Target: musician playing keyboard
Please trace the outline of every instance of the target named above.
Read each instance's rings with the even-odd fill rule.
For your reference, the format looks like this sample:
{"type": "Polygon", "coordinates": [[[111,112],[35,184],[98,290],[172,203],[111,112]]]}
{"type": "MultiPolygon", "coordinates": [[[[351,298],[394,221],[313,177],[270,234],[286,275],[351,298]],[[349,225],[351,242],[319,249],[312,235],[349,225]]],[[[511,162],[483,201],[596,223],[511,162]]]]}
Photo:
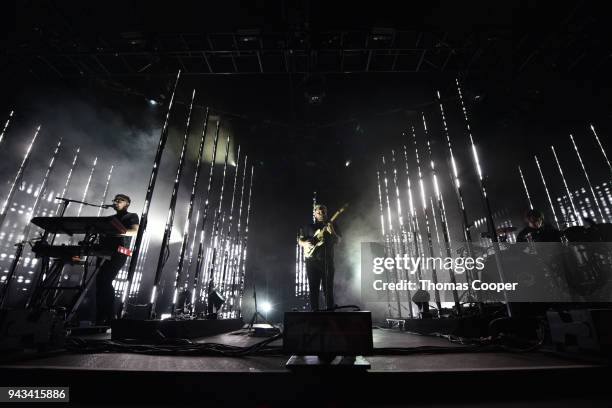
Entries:
{"type": "Polygon", "coordinates": [[[314,214],[315,222],[300,229],[298,240],[298,244],[304,249],[305,253],[313,251],[311,256],[306,256],[306,268],[310,291],[309,295],[311,311],[319,310],[319,300],[320,286],[322,285],[325,301],[326,308],[331,308],[335,306],[334,299],[333,283],[335,270],[334,265],[334,248],[341,238],[341,233],[336,224],[332,221],[328,221],[327,208],[325,205],[317,204],[314,208],[314,214]],[[323,243],[315,248],[315,244],[322,239],[323,243]]]}
{"type": "Polygon", "coordinates": [[[112,283],[118,273],[125,264],[128,256],[115,250],[120,247],[129,248],[131,241],[131,237],[137,235],[139,224],[139,218],[137,214],[128,212],[131,201],[130,197],[124,194],[117,194],[113,200],[113,208],[117,213],[113,216],[127,229],[124,234],[111,236],[109,235],[103,237],[100,242],[102,246],[112,250],[114,254],[108,259],[104,260],[96,277],[96,320],[98,325],[108,325],[114,316],[114,301],[115,295],[112,283]]]}

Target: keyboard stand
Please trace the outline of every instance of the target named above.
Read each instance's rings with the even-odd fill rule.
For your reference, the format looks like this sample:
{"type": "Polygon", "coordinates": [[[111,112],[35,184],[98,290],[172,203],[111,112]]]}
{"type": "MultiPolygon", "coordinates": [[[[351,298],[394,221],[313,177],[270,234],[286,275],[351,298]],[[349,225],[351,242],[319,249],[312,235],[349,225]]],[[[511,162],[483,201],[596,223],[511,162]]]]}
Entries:
{"type": "Polygon", "coordinates": [[[70,322],[84,299],[87,292],[92,285],[100,269],[102,262],[96,262],[91,272],[87,261],[83,262],[74,262],[59,258],[52,259],[54,260],[44,259],[43,260],[39,277],[39,283],[34,292],[28,305],[28,307],[53,309],[57,307],[58,302],[65,291],[76,291],[66,308],[65,322],[70,322]],[[61,281],[65,265],[80,265],[84,268],[78,285],[68,286],[62,286],[61,281]]]}

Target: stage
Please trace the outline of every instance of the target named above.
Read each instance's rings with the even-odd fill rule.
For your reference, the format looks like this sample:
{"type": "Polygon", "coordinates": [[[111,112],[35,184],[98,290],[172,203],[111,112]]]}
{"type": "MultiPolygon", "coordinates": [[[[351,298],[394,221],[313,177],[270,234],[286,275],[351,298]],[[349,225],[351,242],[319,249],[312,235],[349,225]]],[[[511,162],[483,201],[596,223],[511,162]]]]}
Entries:
{"type": "MultiPolygon", "coordinates": [[[[373,406],[383,403],[421,405],[437,403],[441,406],[458,402],[505,406],[502,402],[518,402],[532,406],[537,402],[561,407],[560,402],[593,406],[609,406],[610,388],[605,384],[610,370],[605,365],[564,358],[541,351],[520,353],[508,352],[467,352],[464,346],[451,343],[445,339],[419,335],[390,329],[373,328],[374,350],[385,354],[366,357],[372,368],[366,372],[354,372],[343,369],[326,369],[302,372],[291,372],[284,367],[289,356],[278,355],[252,356],[240,358],[156,355],[124,353],[80,354],[61,352],[17,362],[3,363],[0,367],[5,385],[53,386],[70,386],[70,401],[89,405],[130,403],[170,405],[180,402],[214,403],[221,405],[262,406],[267,403],[282,405],[281,401],[291,400],[293,405],[307,404],[311,400],[344,403],[352,405],[373,406]],[[390,355],[389,348],[435,347],[456,348],[442,353],[431,352],[406,355],[390,355]]],[[[246,347],[261,341],[261,337],[251,337],[235,332],[198,339],[197,341],[246,347]]],[[[81,337],[92,339],[110,339],[110,333],[81,337]]],[[[270,345],[281,346],[280,339],[270,345]]]]}

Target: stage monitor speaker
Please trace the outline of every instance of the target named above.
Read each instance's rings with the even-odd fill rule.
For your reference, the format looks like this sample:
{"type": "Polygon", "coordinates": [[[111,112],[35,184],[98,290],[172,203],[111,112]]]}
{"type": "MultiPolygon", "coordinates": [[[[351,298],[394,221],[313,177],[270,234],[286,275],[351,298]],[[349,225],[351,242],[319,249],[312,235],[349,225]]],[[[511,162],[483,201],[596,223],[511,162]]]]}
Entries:
{"type": "Polygon", "coordinates": [[[40,351],[48,351],[64,347],[66,332],[63,318],[53,311],[38,309],[19,309],[15,310],[0,310],[0,352],[15,351],[27,349],[36,349],[40,351]]]}
{"type": "Polygon", "coordinates": [[[371,311],[359,311],[357,312],[288,312],[284,313],[283,343],[284,353],[302,356],[360,356],[373,355],[373,343],[371,311]]]}
{"type": "Polygon", "coordinates": [[[588,354],[612,357],[612,316],[612,309],[605,309],[572,309],[564,311],[547,311],[547,318],[550,329],[551,340],[555,350],[563,354],[588,354]]]}

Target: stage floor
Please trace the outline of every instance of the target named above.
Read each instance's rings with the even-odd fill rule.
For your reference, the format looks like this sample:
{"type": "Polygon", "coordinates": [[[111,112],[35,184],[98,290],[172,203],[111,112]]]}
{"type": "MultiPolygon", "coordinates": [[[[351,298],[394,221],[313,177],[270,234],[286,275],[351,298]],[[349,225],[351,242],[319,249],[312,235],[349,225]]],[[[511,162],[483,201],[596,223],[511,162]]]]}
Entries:
{"type": "MultiPolygon", "coordinates": [[[[523,353],[500,352],[472,353],[460,352],[461,345],[451,343],[445,339],[419,335],[388,329],[373,329],[374,348],[433,346],[456,347],[458,353],[367,356],[372,368],[366,372],[349,373],[330,370],[302,373],[291,372],[284,367],[289,356],[252,356],[240,358],[198,356],[178,356],[113,353],[84,354],[64,353],[0,365],[2,376],[13,384],[46,385],[71,384],[71,397],[86,403],[93,395],[98,402],[135,402],[162,403],[170,401],[192,401],[189,395],[209,398],[220,403],[231,401],[254,402],[272,402],[289,398],[297,398],[303,401],[313,398],[312,389],[317,389],[320,397],[342,400],[345,396],[367,407],[375,401],[438,401],[442,403],[452,401],[509,401],[557,400],[559,395],[572,399],[594,398],[593,403],[610,400],[610,387],[604,385],[609,373],[608,366],[563,358],[539,351],[523,353]],[[118,400],[112,397],[118,390],[129,395],[118,400]]],[[[211,342],[239,346],[248,346],[264,339],[231,333],[199,339],[200,342],[211,342]]],[[[109,334],[79,337],[110,338],[109,334]]],[[[282,344],[280,339],[271,345],[282,344]]]]}
{"type": "MultiPolygon", "coordinates": [[[[238,371],[250,372],[257,371],[286,371],[285,366],[288,356],[250,356],[246,358],[238,358],[199,356],[172,356],[117,353],[79,354],[62,353],[61,354],[4,365],[0,365],[0,369],[9,367],[20,368],[33,368],[97,370],[180,371],[212,372],[219,371],[233,372],[238,371]]],[[[454,371],[477,370],[526,369],[564,367],[590,367],[595,365],[578,362],[539,352],[525,353],[503,353],[499,352],[483,353],[465,353],[459,352],[455,354],[419,354],[407,356],[368,356],[367,360],[371,363],[371,371],[454,371]]],[[[374,348],[436,346],[461,348],[462,346],[450,342],[445,339],[419,335],[390,329],[373,329],[374,348]]],[[[208,342],[247,347],[263,340],[265,338],[234,334],[222,334],[195,340],[199,342],[208,342]]],[[[110,334],[77,336],[82,338],[101,339],[110,338],[110,334]]],[[[282,346],[282,340],[277,340],[269,345],[282,346]]]]}

